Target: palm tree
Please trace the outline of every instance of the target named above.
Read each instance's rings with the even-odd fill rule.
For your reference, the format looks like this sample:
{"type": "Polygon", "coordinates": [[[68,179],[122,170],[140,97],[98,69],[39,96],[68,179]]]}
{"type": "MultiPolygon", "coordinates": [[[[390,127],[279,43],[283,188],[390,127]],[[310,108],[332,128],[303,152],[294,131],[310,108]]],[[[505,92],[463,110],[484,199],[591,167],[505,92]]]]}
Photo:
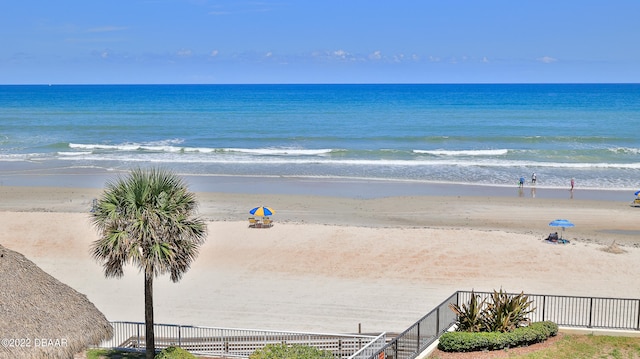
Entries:
{"type": "Polygon", "coordinates": [[[168,272],[173,283],[179,281],[197,255],[199,247],[206,240],[206,225],[202,219],[195,217],[197,202],[193,193],[189,192],[181,179],[170,171],[152,168],[147,170],[135,169],[125,178],[119,177],[117,181],[107,183],[105,191],[97,202],[92,216],[94,225],[99,233],[99,239],[94,242],[91,247],[92,256],[103,265],[105,277],[123,277],[123,267],[130,263],[136,266],[144,273],[145,297],[145,317],[146,359],[152,359],[155,354],[153,303],[153,278],[168,272]]]}

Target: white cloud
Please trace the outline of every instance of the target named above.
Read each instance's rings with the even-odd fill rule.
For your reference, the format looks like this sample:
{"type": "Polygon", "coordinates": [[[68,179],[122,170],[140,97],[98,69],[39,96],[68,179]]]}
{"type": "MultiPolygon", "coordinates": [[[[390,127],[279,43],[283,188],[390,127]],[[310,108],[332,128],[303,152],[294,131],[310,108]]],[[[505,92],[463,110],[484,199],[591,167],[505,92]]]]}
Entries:
{"type": "Polygon", "coordinates": [[[543,57],[536,59],[539,61],[543,63],[552,63],[558,61],[556,58],[551,57],[547,56],[543,56],[543,57]]]}
{"type": "Polygon", "coordinates": [[[182,57],[188,57],[192,56],[192,51],[189,49],[180,49],[176,54],[177,56],[182,57]]]}
{"type": "Polygon", "coordinates": [[[347,52],[343,50],[337,50],[333,52],[333,54],[334,56],[342,59],[347,59],[345,58],[349,55],[348,52],[347,52]]]}
{"type": "Polygon", "coordinates": [[[382,56],[381,51],[377,50],[378,51],[375,51],[368,56],[370,60],[378,60],[382,59],[382,56]]]}
{"type": "Polygon", "coordinates": [[[398,54],[394,56],[393,59],[394,62],[400,62],[404,60],[405,59],[405,55],[403,54],[398,54]]]}
{"type": "Polygon", "coordinates": [[[210,57],[214,57],[218,56],[219,52],[218,50],[212,50],[209,55],[210,57]]]}
{"type": "Polygon", "coordinates": [[[325,61],[336,61],[357,62],[361,62],[369,60],[376,60],[376,56],[380,55],[380,59],[384,60],[384,56],[378,51],[374,52],[370,55],[362,54],[354,54],[342,49],[337,50],[317,51],[310,52],[310,58],[325,61]]]}
{"type": "Polygon", "coordinates": [[[482,62],[485,63],[489,63],[489,60],[486,56],[482,58],[482,62]]]}

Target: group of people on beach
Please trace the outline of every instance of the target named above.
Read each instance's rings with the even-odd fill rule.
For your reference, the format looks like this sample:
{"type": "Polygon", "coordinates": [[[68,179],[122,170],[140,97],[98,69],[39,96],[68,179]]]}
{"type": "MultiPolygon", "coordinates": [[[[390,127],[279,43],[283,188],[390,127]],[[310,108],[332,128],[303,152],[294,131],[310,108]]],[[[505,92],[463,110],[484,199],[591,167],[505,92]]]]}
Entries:
{"type": "Polygon", "coordinates": [[[549,235],[545,240],[552,243],[558,243],[565,244],[570,243],[570,241],[559,237],[558,232],[553,232],[555,233],[550,233],[549,235]]]}
{"type": "MultiPolygon", "coordinates": [[[[536,184],[537,180],[537,176],[535,172],[533,172],[531,178],[531,183],[534,187],[536,184]]],[[[525,181],[525,180],[524,176],[521,176],[519,180],[519,186],[520,188],[524,187],[525,181]]],[[[570,183],[570,190],[573,191],[575,186],[575,179],[573,178],[571,178],[570,183]]]]}
{"type": "MultiPolygon", "coordinates": [[[[537,178],[535,171],[532,175],[531,180],[531,184],[534,185],[536,184],[537,178]]],[[[519,187],[523,187],[525,183],[525,179],[524,176],[521,176],[519,180],[519,187]]]]}

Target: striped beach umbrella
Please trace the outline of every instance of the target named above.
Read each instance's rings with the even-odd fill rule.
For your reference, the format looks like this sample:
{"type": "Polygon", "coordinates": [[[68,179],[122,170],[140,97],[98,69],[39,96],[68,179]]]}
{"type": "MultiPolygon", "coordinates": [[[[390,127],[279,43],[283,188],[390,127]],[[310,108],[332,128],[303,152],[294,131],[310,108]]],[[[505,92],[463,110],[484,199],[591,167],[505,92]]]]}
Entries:
{"type": "Polygon", "coordinates": [[[275,212],[272,208],[263,206],[259,206],[254,208],[249,211],[250,214],[257,216],[263,217],[273,215],[275,212]]]}

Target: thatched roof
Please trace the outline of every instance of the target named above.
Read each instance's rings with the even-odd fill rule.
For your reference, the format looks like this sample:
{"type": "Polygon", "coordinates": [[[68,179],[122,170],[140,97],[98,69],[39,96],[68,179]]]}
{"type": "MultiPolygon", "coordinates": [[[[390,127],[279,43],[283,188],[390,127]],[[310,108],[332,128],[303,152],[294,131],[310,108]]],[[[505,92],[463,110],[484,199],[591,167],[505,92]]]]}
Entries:
{"type": "Polygon", "coordinates": [[[83,351],[87,346],[99,344],[103,339],[110,339],[112,335],[112,327],[103,314],[83,295],[46,273],[21,254],[7,249],[0,245],[0,341],[0,358],[72,358],[74,354],[83,351]]]}

